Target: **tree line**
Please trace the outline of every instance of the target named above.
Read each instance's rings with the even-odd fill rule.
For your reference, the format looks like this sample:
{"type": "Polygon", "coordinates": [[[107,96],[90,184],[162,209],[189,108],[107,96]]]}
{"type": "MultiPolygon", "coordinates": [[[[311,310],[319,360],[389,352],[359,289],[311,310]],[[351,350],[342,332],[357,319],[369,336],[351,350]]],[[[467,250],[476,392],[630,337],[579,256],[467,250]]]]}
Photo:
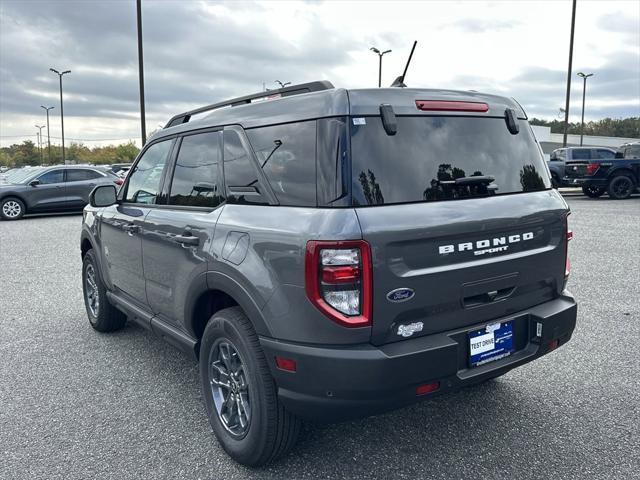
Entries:
{"type": "MultiPolygon", "coordinates": [[[[91,148],[81,143],[72,143],[65,147],[65,159],[69,162],[75,163],[106,164],[132,162],[139,152],[139,148],[132,141],[124,144],[103,146],[91,148]]],[[[17,167],[56,164],[62,163],[62,151],[61,146],[51,146],[51,158],[49,162],[49,152],[45,144],[42,149],[42,154],[36,144],[30,140],[26,140],[22,143],[0,148],[0,166],[17,167]]]]}
{"type": "MultiPolygon", "coordinates": [[[[584,135],[635,138],[640,138],[640,117],[628,117],[630,118],[616,119],[606,118],[596,121],[585,122],[584,131],[584,135]]],[[[541,119],[533,118],[529,120],[531,125],[544,126],[551,127],[551,133],[564,133],[564,120],[556,120],[548,121],[541,119]]],[[[581,122],[570,123],[568,126],[568,134],[581,134],[581,122]]]]}

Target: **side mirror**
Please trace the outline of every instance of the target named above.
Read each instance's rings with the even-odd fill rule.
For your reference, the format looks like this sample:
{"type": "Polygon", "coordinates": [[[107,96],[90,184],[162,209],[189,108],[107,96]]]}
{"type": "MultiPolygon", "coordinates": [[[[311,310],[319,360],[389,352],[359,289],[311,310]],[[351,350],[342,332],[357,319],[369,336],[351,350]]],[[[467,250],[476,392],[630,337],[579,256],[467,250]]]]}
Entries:
{"type": "Polygon", "coordinates": [[[33,180],[28,184],[33,187],[34,187],[40,184],[41,183],[40,180],[36,179],[34,180],[33,180]]]}
{"type": "Polygon", "coordinates": [[[117,196],[116,187],[113,185],[100,185],[95,187],[92,191],[89,196],[89,202],[92,207],[105,207],[113,205],[117,202],[117,196]]]}

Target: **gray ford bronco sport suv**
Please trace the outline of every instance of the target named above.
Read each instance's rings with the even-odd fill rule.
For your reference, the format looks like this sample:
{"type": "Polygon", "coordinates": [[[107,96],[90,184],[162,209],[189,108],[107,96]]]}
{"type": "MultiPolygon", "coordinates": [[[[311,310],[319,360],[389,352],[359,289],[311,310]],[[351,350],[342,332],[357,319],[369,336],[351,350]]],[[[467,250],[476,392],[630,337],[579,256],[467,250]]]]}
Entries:
{"type": "Polygon", "coordinates": [[[235,99],[177,115],[145,145],[118,193],[113,185],[96,187],[84,212],[81,239],[84,298],[91,326],[102,333],[122,328],[128,317],[199,360],[206,413],[219,443],[238,462],[255,467],[270,461],[293,447],[302,419],[334,421],[375,414],[496,377],[547,353],[570,340],[576,321],[576,302],[565,288],[568,277],[568,206],[552,185],[544,160],[521,107],[511,99],[471,92],[401,88],[348,90],[334,88],[329,82],[315,82],[235,99]]]}

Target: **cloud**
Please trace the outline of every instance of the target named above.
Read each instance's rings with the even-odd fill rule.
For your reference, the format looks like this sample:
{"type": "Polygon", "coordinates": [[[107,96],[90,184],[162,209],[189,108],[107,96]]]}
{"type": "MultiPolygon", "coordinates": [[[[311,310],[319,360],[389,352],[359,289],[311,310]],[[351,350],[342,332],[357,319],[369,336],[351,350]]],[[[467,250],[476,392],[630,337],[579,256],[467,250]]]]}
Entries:
{"type": "MultiPolygon", "coordinates": [[[[561,2],[528,3],[442,2],[371,2],[365,10],[360,2],[256,2],[143,1],[143,22],[147,123],[155,128],[180,111],[261,90],[263,84],[275,89],[275,79],[297,83],[323,79],[331,80],[335,85],[356,88],[377,84],[378,61],[368,49],[372,46],[394,50],[384,58],[383,83],[387,84],[403,70],[413,39],[419,40],[409,73],[409,84],[484,91],[516,97],[531,115],[554,117],[564,101],[567,32],[564,19],[571,9],[561,2]]],[[[51,121],[52,132],[59,129],[58,77],[48,71],[49,67],[73,71],[64,77],[65,134],[82,139],[114,136],[103,134],[112,128],[120,135],[136,136],[139,129],[138,69],[135,1],[22,1],[2,0],[0,26],[0,143],[5,136],[29,133],[44,116],[40,104],[56,106],[51,121]]],[[[574,59],[579,70],[596,72],[587,85],[594,116],[637,115],[640,96],[640,72],[638,15],[625,4],[586,2],[581,6],[574,59]],[[581,28],[589,33],[588,39],[580,35],[581,28]]],[[[573,101],[581,100],[581,82],[574,76],[573,101]]]]}
{"type": "Polygon", "coordinates": [[[464,32],[476,34],[491,32],[496,32],[516,28],[521,24],[519,21],[508,21],[493,19],[488,19],[469,18],[465,19],[461,19],[450,24],[451,26],[464,32]]]}

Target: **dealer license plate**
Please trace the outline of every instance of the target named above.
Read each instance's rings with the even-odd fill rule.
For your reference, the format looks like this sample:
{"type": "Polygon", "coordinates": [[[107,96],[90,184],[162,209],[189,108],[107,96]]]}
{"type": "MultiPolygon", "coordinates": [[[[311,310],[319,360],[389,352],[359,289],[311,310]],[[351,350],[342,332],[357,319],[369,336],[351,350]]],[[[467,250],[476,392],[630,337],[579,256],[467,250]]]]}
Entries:
{"type": "Polygon", "coordinates": [[[472,368],[478,366],[507,357],[514,351],[513,342],[513,326],[511,321],[508,322],[489,324],[484,328],[469,332],[469,346],[470,350],[469,357],[469,363],[472,368]]]}

